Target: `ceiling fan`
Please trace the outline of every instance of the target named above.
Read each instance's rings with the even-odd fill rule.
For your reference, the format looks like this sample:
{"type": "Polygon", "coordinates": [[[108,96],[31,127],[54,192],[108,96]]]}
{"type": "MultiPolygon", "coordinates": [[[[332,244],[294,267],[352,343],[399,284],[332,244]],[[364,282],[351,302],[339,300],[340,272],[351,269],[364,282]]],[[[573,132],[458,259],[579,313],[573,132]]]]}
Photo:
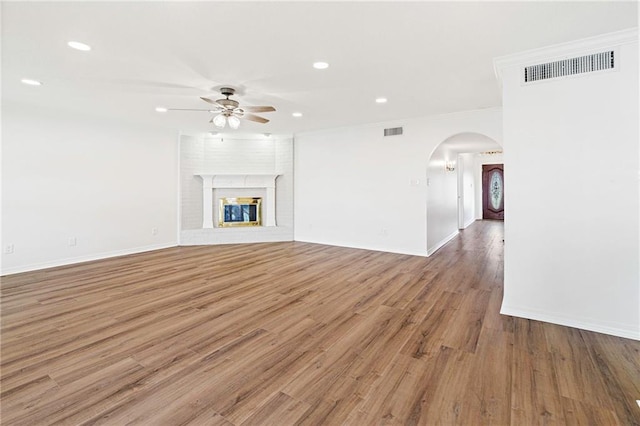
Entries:
{"type": "Polygon", "coordinates": [[[185,109],[169,108],[168,110],[206,111],[215,114],[209,122],[214,124],[217,128],[224,128],[227,123],[231,129],[237,129],[240,124],[240,119],[244,119],[260,123],[268,123],[268,119],[252,114],[254,112],[272,112],[276,111],[274,107],[270,106],[240,106],[238,101],[228,98],[235,94],[235,89],[228,87],[224,87],[220,89],[221,94],[227,98],[214,100],[204,97],[199,97],[204,101],[214,106],[208,109],[185,109]]]}

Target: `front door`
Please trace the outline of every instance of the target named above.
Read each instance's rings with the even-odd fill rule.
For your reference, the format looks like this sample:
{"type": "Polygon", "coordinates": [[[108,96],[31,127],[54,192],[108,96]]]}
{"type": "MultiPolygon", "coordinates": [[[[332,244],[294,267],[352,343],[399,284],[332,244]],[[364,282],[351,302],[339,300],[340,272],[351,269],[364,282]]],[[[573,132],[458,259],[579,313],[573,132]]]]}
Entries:
{"type": "Polygon", "coordinates": [[[504,220],[504,185],[503,164],[493,164],[491,165],[483,165],[483,172],[482,176],[483,186],[483,219],[504,220]]]}

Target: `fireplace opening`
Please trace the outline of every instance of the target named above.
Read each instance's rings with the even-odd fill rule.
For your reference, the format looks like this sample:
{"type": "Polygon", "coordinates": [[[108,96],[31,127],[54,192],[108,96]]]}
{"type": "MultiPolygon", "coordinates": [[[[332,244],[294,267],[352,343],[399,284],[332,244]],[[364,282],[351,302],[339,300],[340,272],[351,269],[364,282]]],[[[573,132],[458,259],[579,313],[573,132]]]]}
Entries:
{"type": "Polygon", "coordinates": [[[261,210],[262,198],[258,197],[241,197],[237,198],[220,198],[219,222],[219,226],[223,227],[246,226],[261,226],[262,222],[262,214],[261,210]]]}

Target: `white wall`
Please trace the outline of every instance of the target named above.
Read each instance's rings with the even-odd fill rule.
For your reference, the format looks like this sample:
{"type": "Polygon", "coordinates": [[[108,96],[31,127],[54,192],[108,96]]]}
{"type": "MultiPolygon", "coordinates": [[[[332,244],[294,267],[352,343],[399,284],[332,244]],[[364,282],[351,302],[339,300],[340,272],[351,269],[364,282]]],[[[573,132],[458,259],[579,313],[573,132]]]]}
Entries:
{"type": "Polygon", "coordinates": [[[475,198],[476,187],[481,184],[481,180],[478,184],[475,177],[476,159],[477,154],[467,153],[458,155],[459,161],[458,160],[461,177],[461,190],[459,194],[462,198],[462,210],[461,214],[462,222],[462,229],[466,228],[474,222],[476,218],[476,214],[475,207],[476,203],[475,198]]]}
{"type": "Polygon", "coordinates": [[[452,135],[465,132],[474,132],[486,135],[497,141],[501,141],[501,109],[487,109],[459,113],[299,134],[295,138],[295,240],[426,256],[427,252],[427,164],[435,147],[452,135]],[[404,135],[383,137],[383,129],[398,126],[404,127],[404,135]]]}
{"type": "Polygon", "coordinates": [[[505,291],[502,313],[557,323],[640,340],[640,292],[639,165],[638,54],[637,31],[606,36],[498,60],[503,82],[505,168],[505,194],[507,205],[505,228],[505,291]],[[522,64],[540,63],[566,55],[573,56],[602,51],[609,47],[617,49],[618,71],[587,74],[522,86],[519,78],[522,64]]]}
{"type": "MultiPolygon", "coordinates": [[[[213,136],[206,134],[198,135],[182,135],[180,139],[181,222],[180,245],[244,243],[252,242],[293,241],[293,141],[290,136],[250,137],[213,136]],[[276,227],[209,228],[203,230],[202,179],[195,174],[211,174],[279,174],[276,183],[276,227]]],[[[216,189],[216,196],[250,196],[265,197],[266,189],[216,189]]]]}
{"type": "Polygon", "coordinates": [[[205,172],[204,161],[204,152],[205,138],[201,136],[189,135],[180,135],[180,207],[179,205],[181,231],[192,229],[198,229],[202,228],[203,220],[203,210],[202,179],[195,174],[205,172]]]}
{"type": "Polygon", "coordinates": [[[458,182],[459,164],[456,165],[456,170],[448,171],[444,168],[447,162],[456,163],[458,155],[443,144],[438,146],[432,155],[428,163],[427,175],[428,179],[427,222],[427,251],[429,256],[458,234],[458,182]]]}
{"type": "Polygon", "coordinates": [[[54,109],[43,109],[5,102],[3,106],[2,147],[2,274],[24,271],[170,246],[177,245],[176,207],[177,191],[177,134],[131,124],[117,123],[54,109]],[[13,245],[14,253],[5,255],[7,245],[13,245]],[[70,238],[75,238],[76,246],[69,246],[70,238]],[[157,235],[152,234],[152,228],[157,228],[157,235]]]}

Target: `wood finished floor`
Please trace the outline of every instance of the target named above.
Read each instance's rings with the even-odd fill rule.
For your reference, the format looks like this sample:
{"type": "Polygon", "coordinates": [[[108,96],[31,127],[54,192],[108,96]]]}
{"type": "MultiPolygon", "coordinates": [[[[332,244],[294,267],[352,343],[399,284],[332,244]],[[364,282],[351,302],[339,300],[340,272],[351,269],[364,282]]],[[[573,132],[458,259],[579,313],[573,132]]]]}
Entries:
{"type": "Polygon", "coordinates": [[[478,221],[431,258],[426,258],[294,242],[227,246],[181,247],[1,278],[1,420],[3,425],[87,424],[192,425],[435,425],[640,424],[640,342],[538,322],[501,316],[503,256],[502,223],[478,221]]]}

